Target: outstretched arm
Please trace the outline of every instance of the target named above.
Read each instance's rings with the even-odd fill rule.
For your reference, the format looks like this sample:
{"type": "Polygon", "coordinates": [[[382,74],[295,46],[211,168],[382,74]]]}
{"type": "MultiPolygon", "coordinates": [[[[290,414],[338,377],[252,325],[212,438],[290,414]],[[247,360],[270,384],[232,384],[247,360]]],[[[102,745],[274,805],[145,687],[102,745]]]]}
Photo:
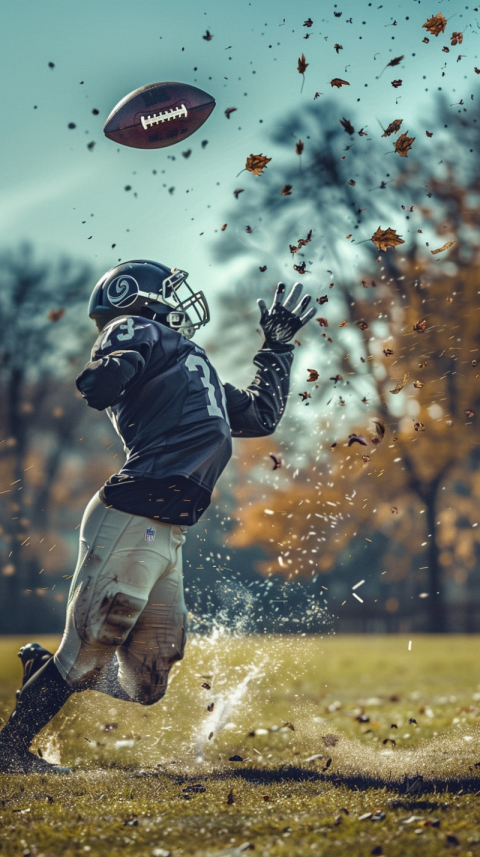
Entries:
{"type": "Polygon", "coordinates": [[[253,363],[257,370],[254,381],[245,390],[241,390],[228,383],[224,385],[232,436],[255,437],[269,435],[274,432],[284,411],[288,395],[290,370],[293,358],[293,346],[285,345],[275,350],[264,345],[254,358],[253,363]]]}
{"type": "Polygon", "coordinates": [[[257,373],[253,382],[244,390],[238,390],[230,384],[225,384],[225,392],[229,417],[233,436],[254,437],[269,435],[274,432],[284,412],[289,390],[289,379],[294,347],[289,341],[316,313],[313,308],[304,313],[311,299],[308,294],[299,302],[302,286],[297,282],[285,299],[285,285],[279,282],[272,306],[268,311],[263,300],[258,301],[261,313],[260,323],[265,335],[264,344],[253,360],[257,373]]]}

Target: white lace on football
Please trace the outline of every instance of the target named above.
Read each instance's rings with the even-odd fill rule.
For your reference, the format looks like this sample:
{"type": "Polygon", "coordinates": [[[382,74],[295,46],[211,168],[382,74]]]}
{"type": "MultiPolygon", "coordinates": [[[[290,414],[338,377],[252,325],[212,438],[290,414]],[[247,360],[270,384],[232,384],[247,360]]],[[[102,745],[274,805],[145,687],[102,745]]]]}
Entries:
{"type": "Polygon", "coordinates": [[[183,103],[180,108],[173,108],[170,110],[156,114],[141,117],[141,123],[144,130],[148,130],[151,126],[178,118],[187,118],[187,109],[183,103]]]}

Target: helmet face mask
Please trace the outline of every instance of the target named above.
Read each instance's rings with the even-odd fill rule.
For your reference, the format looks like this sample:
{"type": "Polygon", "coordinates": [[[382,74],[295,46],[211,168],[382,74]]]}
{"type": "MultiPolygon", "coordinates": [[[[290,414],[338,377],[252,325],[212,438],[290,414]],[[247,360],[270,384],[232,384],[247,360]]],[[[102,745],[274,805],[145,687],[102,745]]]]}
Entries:
{"type": "Polygon", "coordinates": [[[158,263],[145,260],[135,260],[120,265],[110,270],[99,280],[92,293],[88,309],[89,316],[98,324],[102,325],[117,317],[124,315],[137,315],[152,318],[181,333],[188,339],[192,338],[196,330],[208,323],[210,319],[208,304],[202,291],[195,292],[186,281],[188,273],[179,269],[169,269],[158,263]],[[185,300],[181,299],[178,292],[183,284],[189,293],[185,300]]]}

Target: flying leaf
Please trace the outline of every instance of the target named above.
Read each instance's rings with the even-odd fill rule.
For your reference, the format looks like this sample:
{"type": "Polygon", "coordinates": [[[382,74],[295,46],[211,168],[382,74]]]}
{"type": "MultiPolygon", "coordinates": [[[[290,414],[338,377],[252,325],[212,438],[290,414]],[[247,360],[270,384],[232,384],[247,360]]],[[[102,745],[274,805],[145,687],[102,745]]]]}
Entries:
{"type": "Polygon", "coordinates": [[[437,36],[445,31],[447,20],[440,11],[437,15],[433,16],[426,21],[422,26],[422,28],[426,28],[431,34],[437,36]]]}
{"type": "Polygon", "coordinates": [[[297,155],[301,155],[304,149],[304,145],[303,140],[299,139],[296,144],[295,149],[297,155]]]}
{"type": "Polygon", "coordinates": [[[262,174],[263,170],[266,169],[267,165],[272,159],[262,155],[263,154],[255,155],[251,154],[247,159],[245,169],[249,171],[258,176],[262,174]]]}
{"type": "Polygon", "coordinates": [[[394,353],[392,349],[388,348],[382,350],[385,356],[392,356],[394,353]]]}
{"type": "MultiPolygon", "coordinates": [[[[314,96],[314,100],[315,100],[323,94],[324,93],[316,92],[314,96]]],[[[480,70],[477,72],[480,73],[480,70]]]]}
{"type": "Polygon", "coordinates": [[[442,246],[442,247],[432,251],[430,251],[432,255],[435,255],[440,253],[444,251],[452,246],[457,242],[455,241],[450,241],[446,243],[442,246]]]}
{"type": "Polygon", "coordinates": [[[328,327],[328,322],[326,318],[321,317],[317,317],[316,319],[319,323],[320,327],[328,327]]]}
{"type": "Polygon", "coordinates": [[[303,274],[308,273],[308,271],[306,271],[306,264],[304,260],[300,265],[293,264],[293,268],[298,272],[296,273],[303,274]]]}
{"type": "Polygon", "coordinates": [[[403,121],[403,119],[398,119],[400,120],[395,120],[389,124],[382,137],[387,137],[392,134],[396,134],[400,128],[403,121]]]}
{"type": "Polygon", "coordinates": [[[406,242],[398,236],[395,230],[388,228],[383,231],[380,226],[374,234],[371,239],[379,251],[386,251],[388,247],[395,247],[406,242]]]}
{"type": "Polygon", "coordinates": [[[417,332],[422,333],[425,331],[427,323],[426,319],[424,319],[419,321],[412,327],[413,331],[417,332]]]}
{"type": "Polygon", "coordinates": [[[349,82],[339,78],[335,78],[330,81],[331,86],[334,87],[340,88],[344,85],[350,85],[349,82]]]}
{"type": "Polygon", "coordinates": [[[426,130],[426,136],[430,138],[433,136],[433,132],[428,132],[430,131],[426,130]]]}
{"type": "Polygon", "coordinates": [[[306,238],[302,239],[302,238],[298,239],[298,247],[305,246],[311,241],[312,237],[313,230],[311,229],[307,235],[306,238]]]}
{"type": "Polygon", "coordinates": [[[273,468],[271,469],[275,470],[278,469],[282,467],[282,460],[280,456],[276,457],[273,453],[269,453],[269,457],[273,460],[274,464],[273,468]]]}
{"type": "Polygon", "coordinates": [[[244,192],[244,189],[240,188],[238,188],[233,192],[236,199],[238,199],[240,193],[244,192]]]}
{"type": "Polygon", "coordinates": [[[393,394],[398,394],[406,385],[409,379],[409,372],[405,373],[402,380],[397,382],[397,383],[394,389],[389,392],[393,394]]]}
{"type": "Polygon", "coordinates": [[[388,63],[386,67],[392,67],[397,65],[404,59],[404,55],[392,59],[389,63],[388,63]]]}
{"type": "Polygon", "coordinates": [[[334,43],[334,48],[337,53],[338,54],[340,50],[343,50],[343,46],[337,43],[335,45],[334,43]]]}
{"type": "Polygon", "coordinates": [[[352,135],[356,132],[355,131],[353,126],[348,119],[344,118],[340,119],[340,123],[344,129],[348,134],[352,135]]]}
{"type": "Polygon", "coordinates": [[[319,376],[319,374],[317,370],[313,369],[307,369],[307,370],[310,374],[308,378],[307,377],[307,382],[314,382],[318,380],[319,376]]]}
{"type": "Polygon", "coordinates": [[[413,382],[413,385],[416,389],[420,389],[424,387],[424,383],[417,380],[413,382]]]}
{"type": "Polygon", "coordinates": [[[383,67],[381,74],[378,76],[381,77],[386,68],[391,67],[397,66],[404,58],[404,55],[392,59],[384,68],[383,67]]]}
{"type": "Polygon", "coordinates": [[[301,91],[303,90],[304,80],[304,75],[307,67],[310,64],[306,63],[305,55],[302,53],[301,57],[298,59],[298,63],[297,68],[298,72],[303,75],[303,79],[301,91]]]}
{"type": "Polygon", "coordinates": [[[304,22],[303,26],[306,27],[310,28],[313,24],[311,17],[304,22]]]}
{"type": "Polygon", "coordinates": [[[321,305],[327,302],[328,302],[328,296],[325,295],[317,298],[316,301],[321,305]]]}
{"type": "Polygon", "coordinates": [[[282,196],[284,196],[291,195],[292,191],[292,185],[284,185],[281,192],[282,196]]]}
{"type": "Polygon", "coordinates": [[[396,152],[401,156],[406,157],[408,156],[408,152],[412,147],[412,143],[417,138],[411,138],[407,137],[408,131],[400,136],[393,144],[396,152]]]}
{"type": "Polygon", "coordinates": [[[51,322],[56,322],[59,320],[63,317],[65,313],[65,309],[61,308],[57,310],[53,310],[53,309],[49,311],[47,316],[48,320],[53,321],[51,322]]]}
{"type": "Polygon", "coordinates": [[[233,107],[230,107],[225,110],[225,115],[227,119],[229,119],[231,113],[237,111],[237,108],[233,107]]]}
{"type": "Polygon", "coordinates": [[[191,155],[192,151],[193,150],[189,149],[184,152],[182,152],[182,156],[187,159],[191,155]]]}
{"type": "Polygon", "coordinates": [[[247,224],[245,231],[249,234],[253,233],[253,229],[248,225],[247,224]]]}
{"type": "Polygon", "coordinates": [[[311,398],[311,394],[310,394],[306,391],[305,391],[302,393],[297,394],[302,398],[302,401],[304,401],[308,398],[309,399],[311,398]]]}
{"type": "Polygon", "coordinates": [[[463,33],[461,32],[453,32],[451,36],[451,45],[454,46],[458,44],[462,44],[463,40],[463,33]]]}
{"type": "Polygon", "coordinates": [[[357,325],[362,331],[368,329],[368,324],[364,321],[359,321],[358,323],[357,321],[357,325]]]}
{"type": "Polygon", "coordinates": [[[419,422],[415,422],[414,425],[414,427],[415,431],[420,432],[426,431],[425,430],[425,426],[423,423],[419,422]]]}
{"type": "Polygon", "coordinates": [[[209,41],[213,38],[213,35],[207,29],[206,33],[207,34],[203,36],[203,39],[209,41]]]}
{"type": "Polygon", "coordinates": [[[300,247],[305,246],[310,242],[312,238],[313,230],[311,229],[307,235],[306,238],[302,238],[298,239],[297,245],[289,245],[290,251],[293,255],[299,251],[300,247]]]}
{"type": "Polygon", "coordinates": [[[259,271],[263,273],[264,272],[267,270],[267,266],[265,265],[263,266],[259,266],[259,271]]]}
{"type": "Polygon", "coordinates": [[[402,84],[402,79],[398,79],[391,82],[391,83],[394,88],[397,88],[401,86],[402,84]]]}
{"type": "Polygon", "coordinates": [[[225,231],[227,227],[227,223],[226,223],[221,227],[221,231],[225,231]]]}
{"type": "Polygon", "coordinates": [[[350,436],[349,434],[348,445],[349,447],[353,445],[353,443],[357,442],[361,445],[367,446],[367,442],[364,437],[363,435],[351,434],[350,436]]]}

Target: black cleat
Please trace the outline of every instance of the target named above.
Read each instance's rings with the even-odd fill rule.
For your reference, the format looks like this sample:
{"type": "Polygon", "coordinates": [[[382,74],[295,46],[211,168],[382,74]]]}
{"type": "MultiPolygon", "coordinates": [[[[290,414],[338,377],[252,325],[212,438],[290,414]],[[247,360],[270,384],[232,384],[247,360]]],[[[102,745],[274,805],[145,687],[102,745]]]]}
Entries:
{"type": "Polygon", "coordinates": [[[46,774],[50,773],[63,774],[71,773],[68,767],[50,764],[21,746],[0,736],[0,773],[9,773],[20,774],[37,773],[46,774]]]}
{"type": "MultiPolygon", "coordinates": [[[[21,647],[18,656],[21,659],[24,672],[23,671],[22,688],[30,678],[54,655],[37,643],[31,643],[21,647]]],[[[16,695],[18,699],[21,690],[17,690],[16,695]]]]}

